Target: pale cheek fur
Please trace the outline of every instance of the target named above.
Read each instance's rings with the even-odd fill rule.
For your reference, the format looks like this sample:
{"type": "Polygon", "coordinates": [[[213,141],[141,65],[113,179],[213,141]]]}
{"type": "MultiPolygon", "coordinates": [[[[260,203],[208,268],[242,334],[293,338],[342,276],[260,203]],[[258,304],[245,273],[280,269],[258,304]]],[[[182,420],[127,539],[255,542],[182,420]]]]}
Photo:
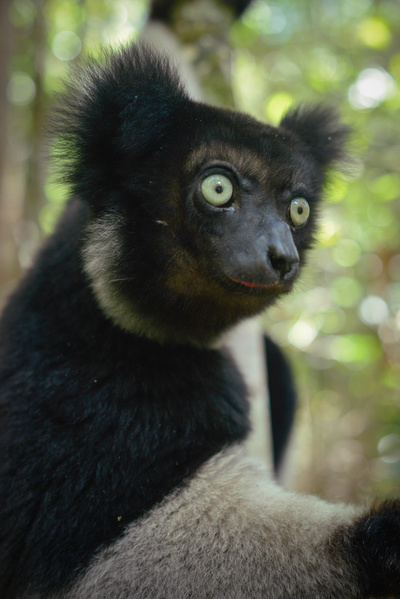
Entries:
{"type": "Polygon", "coordinates": [[[122,218],[117,215],[111,214],[91,224],[88,229],[86,242],[82,254],[84,272],[88,277],[93,292],[104,315],[125,331],[150,338],[160,338],[161,334],[152,322],[136,312],[131,302],[121,294],[113,283],[114,279],[118,279],[118,261],[122,259],[119,229],[121,225],[122,218]]]}
{"type": "Polygon", "coordinates": [[[284,491],[268,478],[266,471],[254,461],[245,457],[240,449],[235,448],[220,454],[205,464],[188,484],[171,495],[141,520],[129,526],[124,537],[100,554],[80,581],[67,593],[56,597],[62,599],[164,599],[211,598],[250,599],[260,596],[264,599],[295,598],[319,599],[329,593],[330,599],[357,596],[357,585],[350,565],[330,543],[337,529],[352,523],[359,513],[355,508],[342,505],[332,505],[316,498],[284,491]]]}

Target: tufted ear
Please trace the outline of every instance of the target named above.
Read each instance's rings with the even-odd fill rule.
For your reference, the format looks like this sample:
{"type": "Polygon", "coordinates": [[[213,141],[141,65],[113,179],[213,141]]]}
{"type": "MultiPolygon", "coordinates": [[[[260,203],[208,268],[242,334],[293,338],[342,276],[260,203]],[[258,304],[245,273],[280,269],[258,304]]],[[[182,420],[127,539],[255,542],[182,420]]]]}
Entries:
{"type": "Polygon", "coordinates": [[[112,53],[104,52],[100,60],[92,61],[83,68],[76,71],[61,96],[53,116],[52,128],[55,135],[55,154],[61,165],[64,181],[70,184],[74,193],[87,200],[94,206],[105,196],[116,180],[119,166],[124,157],[129,156],[132,171],[142,155],[152,150],[168,133],[172,113],[179,111],[178,106],[188,98],[176,71],[166,59],[142,44],[135,44],[112,53]]]}
{"type": "Polygon", "coordinates": [[[323,105],[318,105],[314,106],[301,106],[288,112],[284,117],[279,126],[295,134],[305,144],[319,166],[324,169],[332,166],[332,163],[342,160],[346,154],[345,147],[350,133],[350,129],[340,121],[335,110],[323,105]]]}

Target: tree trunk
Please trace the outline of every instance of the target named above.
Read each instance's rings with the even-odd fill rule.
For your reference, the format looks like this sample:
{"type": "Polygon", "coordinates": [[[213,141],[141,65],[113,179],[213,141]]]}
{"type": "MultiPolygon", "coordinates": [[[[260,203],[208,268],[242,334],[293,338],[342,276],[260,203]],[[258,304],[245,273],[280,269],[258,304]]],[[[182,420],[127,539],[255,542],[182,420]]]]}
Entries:
{"type": "Polygon", "coordinates": [[[14,249],[10,224],[11,217],[9,208],[10,204],[6,200],[6,174],[8,147],[8,109],[7,90],[9,78],[8,68],[12,52],[14,37],[14,29],[9,19],[9,12],[11,0],[2,0],[0,3],[0,310],[4,300],[4,298],[8,291],[8,282],[10,275],[17,268],[17,262],[14,249]]]}

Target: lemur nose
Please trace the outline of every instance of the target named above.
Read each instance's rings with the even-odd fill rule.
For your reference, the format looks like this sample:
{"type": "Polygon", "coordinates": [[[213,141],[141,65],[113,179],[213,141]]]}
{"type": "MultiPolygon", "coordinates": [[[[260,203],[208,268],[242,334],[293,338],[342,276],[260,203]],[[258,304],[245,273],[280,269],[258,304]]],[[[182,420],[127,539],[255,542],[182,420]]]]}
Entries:
{"type": "Polygon", "coordinates": [[[268,259],[270,264],[273,269],[279,276],[282,281],[289,273],[293,275],[297,272],[299,261],[299,256],[296,248],[292,242],[287,248],[284,244],[274,245],[270,245],[268,252],[268,259]]]}

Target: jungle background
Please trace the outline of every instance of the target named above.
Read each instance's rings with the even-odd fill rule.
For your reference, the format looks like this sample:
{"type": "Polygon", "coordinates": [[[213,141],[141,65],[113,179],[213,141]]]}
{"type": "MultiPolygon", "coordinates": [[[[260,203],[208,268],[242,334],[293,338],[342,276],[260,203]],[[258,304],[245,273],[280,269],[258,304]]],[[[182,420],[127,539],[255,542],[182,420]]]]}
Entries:
{"type": "MultiPolygon", "coordinates": [[[[199,12],[187,5],[183,21],[175,20],[180,38],[187,42],[188,58],[195,62],[210,101],[238,108],[275,125],[291,104],[324,101],[337,107],[346,122],[353,126],[352,163],[346,174],[334,176],[329,183],[317,247],[295,292],[275,306],[264,319],[269,334],[284,347],[294,367],[300,397],[295,440],[292,450],[293,487],[335,500],[363,500],[400,493],[400,3],[396,0],[256,0],[239,21],[224,30],[225,38],[216,49],[210,26],[214,18],[209,9],[207,31],[200,29],[199,12]],[[228,84],[213,76],[216,61],[229,66],[228,84]],[[196,41],[190,37],[196,29],[196,41]]],[[[101,45],[130,41],[138,36],[146,21],[148,6],[144,0],[0,0],[0,307],[30,263],[40,241],[52,230],[66,198],[66,190],[56,182],[49,166],[51,151],[45,131],[46,118],[70,65],[81,60],[88,52],[96,55],[101,45]]]]}

